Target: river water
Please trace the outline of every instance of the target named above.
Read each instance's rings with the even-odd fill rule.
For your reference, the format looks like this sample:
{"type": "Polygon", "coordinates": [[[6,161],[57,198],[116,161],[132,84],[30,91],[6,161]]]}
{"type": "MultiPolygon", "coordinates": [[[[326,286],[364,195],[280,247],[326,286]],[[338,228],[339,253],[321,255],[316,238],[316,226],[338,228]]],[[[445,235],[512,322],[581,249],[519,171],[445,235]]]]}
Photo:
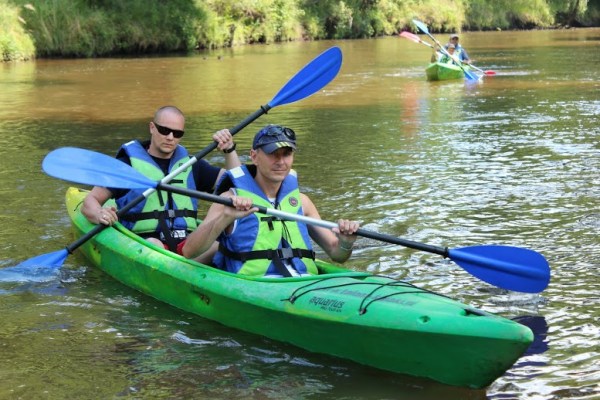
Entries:
{"type": "MultiPolygon", "coordinates": [[[[600,399],[600,288],[597,269],[600,264],[600,73],[600,29],[552,31],[465,33],[460,40],[480,68],[498,72],[478,83],[425,81],[424,68],[431,52],[426,47],[400,38],[249,46],[185,56],[80,60],[50,60],[0,65],[0,191],[3,207],[0,217],[0,398],[55,398],[458,399],[600,399]],[[482,244],[501,244],[533,249],[547,257],[553,273],[549,287],[540,294],[511,293],[480,281],[458,266],[438,256],[361,238],[352,259],[345,264],[353,269],[391,275],[530,326],[537,336],[533,346],[507,373],[484,390],[469,390],[383,372],[237,331],[168,306],[125,287],[97,270],[75,252],[55,276],[6,271],[30,257],[59,250],[73,240],[63,198],[69,183],[50,178],[41,171],[41,161],[50,150],[65,146],[81,147],[113,155],[123,141],[147,137],[147,124],[156,108],[166,104],[178,105],[188,117],[183,143],[194,153],[209,144],[212,131],[235,125],[270,100],[291,77],[319,53],[334,45],[341,48],[345,59],[337,79],[310,98],[275,108],[237,135],[238,149],[247,149],[256,130],[269,122],[292,126],[300,139],[295,165],[303,189],[317,204],[324,219],[350,218],[360,220],[364,228],[420,242],[452,248],[482,244]]],[[[215,151],[206,160],[219,165],[224,159],[215,151]]]]}

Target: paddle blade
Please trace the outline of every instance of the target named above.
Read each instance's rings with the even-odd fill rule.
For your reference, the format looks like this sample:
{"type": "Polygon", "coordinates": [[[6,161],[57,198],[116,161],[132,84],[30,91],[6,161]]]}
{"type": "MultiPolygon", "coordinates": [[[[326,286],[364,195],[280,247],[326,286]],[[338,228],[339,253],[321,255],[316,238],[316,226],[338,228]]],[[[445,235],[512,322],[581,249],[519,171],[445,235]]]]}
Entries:
{"type": "Polygon", "coordinates": [[[41,255],[31,258],[25,261],[14,267],[5,268],[4,271],[12,270],[10,269],[14,268],[18,269],[21,268],[42,267],[47,266],[45,267],[59,268],[63,265],[68,255],[68,251],[64,249],[55,252],[41,255]]]}
{"type": "Polygon", "coordinates": [[[497,74],[495,71],[489,70],[485,70],[484,73],[487,76],[493,76],[497,74]]]}
{"type": "Polygon", "coordinates": [[[295,75],[275,96],[268,105],[272,108],[282,104],[291,103],[307,97],[313,94],[328,84],[337,74],[341,68],[342,58],[342,51],[337,47],[332,47],[319,55],[295,75]]]}
{"type": "Polygon", "coordinates": [[[529,293],[537,293],[542,291],[548,286],[550,279],[550,269],[547,260],[540,254],[532,250],[510,246],[490,245],[481,245],[449,250],[448,255],[450,259],[470,273],[478,278],[495,286],[510,290],[529,293]]]}
{"type": "Polygon", "coordinates": [[[43,170],[49,175],[64,180],[77,183],[112,188],[135,189],[145,189],[155,187],[157,183],[149,179],[130,166],[112,157],[99,153],[83,149],[68,147],[52,150],[44,159],[42,165],[43,170]]]}
{"type": "Polygon", "coordinates": [[[423,23],[415,19],[412,20],[412,21],[417,27],[419,29],[423,32],[427,34],[429,34],[429,31],[426,25],[423,23]]]}
{"type": "Polygon", "coordinates": [[[460,68],[462,68],[465,75],[465,78],[472,81],[477,81],[481,78],[475,74],[469,71],[462,67],[460,68]]]}
{"type": "Polygon", "coordinates": [[[400,33],[400,36],[415,42],[418,43],[420,42],[420,38],[416,35],[412,33],[407,31],[404,31],[400,33]]]}

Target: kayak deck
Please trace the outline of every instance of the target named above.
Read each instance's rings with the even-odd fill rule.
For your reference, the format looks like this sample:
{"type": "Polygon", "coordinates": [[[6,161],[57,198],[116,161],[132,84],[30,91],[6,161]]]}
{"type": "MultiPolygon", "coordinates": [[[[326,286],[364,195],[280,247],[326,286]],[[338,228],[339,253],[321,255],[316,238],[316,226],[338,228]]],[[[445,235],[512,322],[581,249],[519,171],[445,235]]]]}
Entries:
{"type": "MultiPolygon", "coordinates": [[[[235,328],[292,344],[308,350],[340,357],[385,370],[427,378],[452,385],[476,388],[484,388],[504,373],[525,351],[534,338],[530,329],[513,321],[481,311],[433,292],[388,277],[353,271],[318,260],[319,275],[305,277],[277,278],[248,277],[234,274],[195,262],[153,245],[118,224],[111,228],[105,229],[80,247],[81,251],[93,264],[124,284],[178,308],[235,328]]],[[[77,238],[94,228],[78,210],[87,191],[69,188],[66,197],[67,206],[77,238]]]]}

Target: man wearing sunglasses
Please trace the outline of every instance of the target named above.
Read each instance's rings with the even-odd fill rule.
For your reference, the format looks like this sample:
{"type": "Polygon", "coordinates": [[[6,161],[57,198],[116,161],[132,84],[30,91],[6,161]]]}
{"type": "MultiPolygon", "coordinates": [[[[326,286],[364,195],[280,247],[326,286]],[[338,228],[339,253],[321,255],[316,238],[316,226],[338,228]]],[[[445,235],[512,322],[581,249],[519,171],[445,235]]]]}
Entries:
{"type": "MultiPolygon", "coordinates": [[[[189,160],[188,151],[179,143],[184,135],[185,119],[183,113],[175,106],[165,106],[157,110],[153,120],[149,124],[150,139],[145,141],[133,140],[121,146],[117,158],[133,167],[156,182],[189,160]]],[[[162,191],[157,191],[131,209],[128,213],[120,218],[123,225],[153,243],[175,251],[179,243],[192,231],[197,227],[197,199],[162,191]]],[[[144,190],[128,190],[100,187],[94,187],[83,201],[82,212],[91,223],[111,225],[118,220],[117,211],[142,194],[144,190]],[[104,207],[105,202],[112,198],[116,199],[117,207],[104,207]]],[[[171,184],[195,190],[210,192],[226,170],[211,165],[203,160],[198,160],[193,166],[175,177],[171,184]]],[[[217,146],[225,155],[226,168],[233,168],[240,165],[232,135],[226,128],[213,134],[213,140],[217,142],[217,146]]]]}
{"type": "Polygon", "coordinates": [[[312,218],[321,219],[317,209],[308,196],[300,192],[296,175],[292,168],[296,146],[296,135],[292,129],[276,125],[268,125],[255,135],[250,153],[252,165],[244,165],[227,171],[216,192],[233,200],[234,208],[215,203],[209,209],[206,217],[201,224],[181,245],[181,253],[188,258],[195,257],[209,249],[216,239],[219,243],[219,249],[213,259],[214,266],[230,272],[252,276],[285,277],[312,274],[318,274],[311,239],[315,241],[335,262],[344,262],[349,258],[359,225],[356,221],[339,220],[337,227],[331,230],[295,221],[284,221],[272,216],[259,213],[257,208],[250,208],[254,204],[312,218]]]}

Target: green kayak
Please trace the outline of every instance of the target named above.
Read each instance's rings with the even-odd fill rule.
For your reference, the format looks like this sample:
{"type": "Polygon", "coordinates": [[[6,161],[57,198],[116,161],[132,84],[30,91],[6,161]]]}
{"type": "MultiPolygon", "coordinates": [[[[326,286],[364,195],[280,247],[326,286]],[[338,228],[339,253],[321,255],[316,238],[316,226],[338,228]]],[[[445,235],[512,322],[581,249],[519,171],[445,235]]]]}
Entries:
{"type": "MultiPolygon", "coordinates": [[[[384,370],[431,379],[451,385],[475,388],[485,388],[512,366],[534,340],[530,329],[515,322],[477,309],[402,281],[363,272],[356,272],[322,261],[317,261],[320,275],[289,278],[259,278],[236,275],[187,259],[151,244],[118,224],[111,228],[103,230],[81,246],[81,251],[90,262],[124,284],[175,307],[221,323],[228,326],[292,344],[310,351],[332,355],[384,370]]],[[[70,187],[66,194],[66,203],[76,236],[80,237],[94,227],[79,211],[86,190],[70,187]]]]}
{"type": "MultiPolygon", "coordinates": [[[[435,63],[431,63],[426,69],[427,81],[451,80],[458,79],[464,79],[465,77],[463,70],[458,66],[453,64],[441,63],[437,62],[435,63]]],[[[464,67],[464,68],[468,70],[468,67],[464,67]]]]}

